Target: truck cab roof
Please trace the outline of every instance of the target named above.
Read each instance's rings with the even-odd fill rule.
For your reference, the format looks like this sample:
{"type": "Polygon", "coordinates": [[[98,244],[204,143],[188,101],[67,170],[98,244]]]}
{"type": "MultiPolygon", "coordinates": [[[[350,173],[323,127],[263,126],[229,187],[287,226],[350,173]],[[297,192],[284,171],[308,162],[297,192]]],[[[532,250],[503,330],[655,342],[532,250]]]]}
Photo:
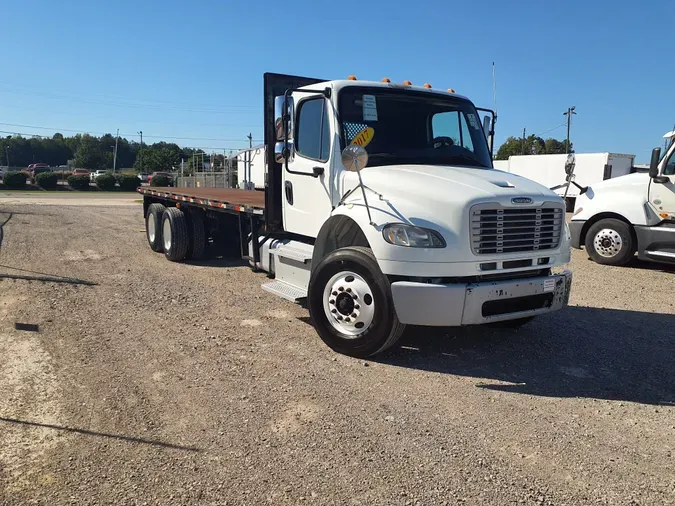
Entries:
{"type": "MultiPolygon", "coordinates": [[[[468,97],[439,88],[428,88],[423,86],[407,85],[402,83],[360,80],[354,80],[347,79],[343,80],[336,80],[326,81],[318,84],[332,86],[335,91],[348,87],[369,87],[389,89],[395,89],[436,94],[447,96],[452,96],[468,100],[468,97]]],[[[302,89],[316,89],[317,83],[299,88],[302,89]]]]}

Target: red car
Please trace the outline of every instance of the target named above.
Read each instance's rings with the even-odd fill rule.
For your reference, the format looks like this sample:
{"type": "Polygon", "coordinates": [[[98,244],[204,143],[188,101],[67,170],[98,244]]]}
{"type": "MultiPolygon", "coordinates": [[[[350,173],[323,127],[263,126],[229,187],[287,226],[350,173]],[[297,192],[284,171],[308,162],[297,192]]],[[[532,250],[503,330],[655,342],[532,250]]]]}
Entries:
{"type": "Polygon", "coordinates": [[[87,176],[91,173],[86,169],[81,168],[77,168],[73,170],[72,174],[75,175],[87,175],[87,176]]]}
{"type": "Polygon", "coordinates": [[[150,185],[153,177],[157,175],[163,175],[167,177],[169,182],[169,186],[173,186],[173,177],[171,173],[162,171],[157,171],[159,172],[154,172],[148,176],[147,180],[150,185]]]}

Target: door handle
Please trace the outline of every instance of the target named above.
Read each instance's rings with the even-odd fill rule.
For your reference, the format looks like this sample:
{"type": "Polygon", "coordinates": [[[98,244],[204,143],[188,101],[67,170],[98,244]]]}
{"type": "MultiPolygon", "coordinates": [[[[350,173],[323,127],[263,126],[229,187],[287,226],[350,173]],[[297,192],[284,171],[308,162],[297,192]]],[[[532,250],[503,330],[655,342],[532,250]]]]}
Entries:
{"type": "Polygon", "coordinates": [[[290,181],[286,181],[285,184],[285,194],[287,202],[291,205],[293,205],[293,191],[292,182],[290,181]]]}
{"type": "Polygon", "coordinates": [[[313,175],[315,178],[319,176],[324,174],[324,167],[318,166],[313,168],[313,175]]]}

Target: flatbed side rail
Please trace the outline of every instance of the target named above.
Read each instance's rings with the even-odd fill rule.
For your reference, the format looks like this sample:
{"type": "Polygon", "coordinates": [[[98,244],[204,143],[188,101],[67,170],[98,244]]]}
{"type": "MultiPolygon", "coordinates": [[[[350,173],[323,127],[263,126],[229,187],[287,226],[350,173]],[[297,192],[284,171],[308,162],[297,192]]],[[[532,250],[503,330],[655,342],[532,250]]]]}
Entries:
{"type": "Polygon", "coordinates": [[[222,210],[234,213],[243,213],[263,216],[265,210],[257,207],[240,204],[236,204],[209,199],[190,197],[171,192],[159,191],[152,189],[138,187],[137,192],[144,195],[167,199],[177,202],[185,202],[205,208],[217,210],[222,210]]]}

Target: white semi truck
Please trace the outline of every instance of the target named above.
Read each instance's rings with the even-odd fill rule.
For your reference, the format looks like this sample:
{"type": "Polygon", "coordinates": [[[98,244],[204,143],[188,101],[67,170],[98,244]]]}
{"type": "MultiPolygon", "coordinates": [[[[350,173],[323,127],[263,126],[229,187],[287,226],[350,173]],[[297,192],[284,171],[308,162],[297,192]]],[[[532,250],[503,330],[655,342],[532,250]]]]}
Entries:
{"type": "Polygon", "coordinates": [[[563,200],[549,189],[524,178],[493,170],[491,156],[495,117],[491,110],[477,109],[469,99],[453,92],[403,83],[358,81],[354,79],[327,81],[276,74],[264,74],[264,117],[267,175],[265,191],[195,188],[142,188],[148,242],[153,250],[173,261],[201,258],[208,244],[225,249],[235,246],[254,269],[269,273],[262,289],[292,301],[306,303],[312,322],[321,339],[335,351],[357,357],[371,356],[394,345],[407,325],[448,326],[495,324],[518,326],[541,314],[559,310],[568,304],[573,274],[567,270],[554,274],[551,269],[569,263],[571,250],[563,200]],[[481,124],[478,110],[488,112],[481,124]]]}
{"type": "Polygon", "coordinates": [[[494,161],[494,168],[510,173],[519,175],[540,183],[566,199],[566,207],[569,212],[573,212],[576,199],[579,195],[579,187],[592,185],[610,179],[629,174],[634,171],[634,155],[603,152],[597,153],[575,153],[574,181],[579,185],[568,185],[566,179],[565,166],[567,155],[563,154],[522,155],[510,156],[508,160],[494,161]]]}
{"type": "Polygon", "coordinates": [[[675,264],[675,142],[675,131],[670,131],[663,136],[671,141],[662,158],[660,147],[653,150],[648,173],[638,172],[605,181],[585,187],[580,187],[580,195],[576,200],[574,213],[570,223],[572,246],[579,249],[585,247],[589,257],[597,263],[609,265],[627,265],[637,255],[641,260],[675,264]]]}

